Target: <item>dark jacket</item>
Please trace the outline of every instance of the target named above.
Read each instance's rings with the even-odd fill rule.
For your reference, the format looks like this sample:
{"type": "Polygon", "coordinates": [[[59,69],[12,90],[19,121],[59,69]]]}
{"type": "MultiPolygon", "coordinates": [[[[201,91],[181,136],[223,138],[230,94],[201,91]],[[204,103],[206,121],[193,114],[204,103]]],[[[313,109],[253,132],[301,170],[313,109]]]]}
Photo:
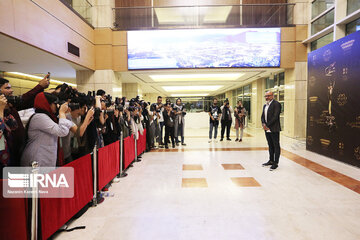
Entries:
{"type": "Polygon", "coordinates": [[[10,137],[8,143],[9,148],[12,161],[12,166],[20,166],[21,153],[18,149],[24,145],[25,134],[25,130],[20,117],[18,111],[29,108],[33,107],[35,98],[38,93],[43,92],[44,88],[39,84],[26,93],[22,95],[22,103],[17,106],[13,106],[6,110],[5,115],[6,116],[10,114],[16,119],[17,124],[17,128],[11,130],[10,137]]]}
{"type": "Polygon", "coordinates": [[[170,112],[170,116],[169,116],[167,111],[165,110],[163,113],[164,120],[165,124],[165,126],[170,127],[174,127],[175,121],[176,116],[175,115],[174,111],[172,111],[170,112]]]}
{"type": "Polygon", "coordinates": [[[281,131],[280,122],[281,105],[278,101],[274,100],[273,100],[270,105],[268,109],[267,116],[267,123],[265,120],[265,112],[264,112],[266,104],[263,106],[263,110],[261,118],[262,123],[266,125],[270,130],[272,132],[279,132],[281,131]]]}

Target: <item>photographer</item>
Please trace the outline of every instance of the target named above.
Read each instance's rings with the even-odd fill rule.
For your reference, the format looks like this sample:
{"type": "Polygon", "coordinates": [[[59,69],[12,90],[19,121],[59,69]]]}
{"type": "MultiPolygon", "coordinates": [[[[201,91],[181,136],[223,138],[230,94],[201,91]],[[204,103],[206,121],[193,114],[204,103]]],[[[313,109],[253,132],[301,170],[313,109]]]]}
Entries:
{"type": "Polygon", "coordinates": [[[217,104],[218,102],[217,98],[215,98],[213,99],[213,103],[209,108],[210,123],[209,136],[209,143],[211,143],[212,139],[212,134],[214,128],[214,141],[216,141],[218,128],[219,122],[220,117],[221,119],[221,112],[220,108],[217,104]]]}
{"type": "Polygon", "coordinates": [[[157,123],[158,114],[156,111],[156,105],[155,103],[150,106],[149,117],[149,129],[148,133],[150,141],[149,140],[150,149],[156,149],[155,144],[155,135],[157,123]]]}
{"type": "Polygon", "coordinates": [[[39,93],[44,91],[50,84],[49,80],[49,73],[35,87],[26,93],[19,97],[13,97],[13,90],[9,81],[3,78],[0,78],[0,94],[2,94],[9,99],[5,108],[4,113],[4,118],[10,119],[10,118],[15,120],[9,125],[8,140],[7,142],[10,154],[10,159],[9,166],[20,166],[21,153],[22,152],[18,150],[24,145],[25,130],[19,115],[18,111],[29,108],[33,107],[35,97],[39,93]]]}
{"type": "Polygon", "coordinates": [[[164,145],[163,138],[163,133],[164,121],[163,114],[164,108],[162,102],[162,97],[160,96],[158,96],[156,106],[157,119],[157,123],[155,131],[155,135],[159,146],[163,146],[164,145]]]}
{"type": "Polygon", "coordinates": [[[142,113],[144,121],[144,126],[146,130],[146,152],[150,151],[151,147],[151,140],[150,133],[148,132],[152,131],[150,129],[150,119],[149,108],[149,104],[147,102],[143,101],[141,103],[142,109],[142,113]]]}
{"type": "Polygon", "coordinates": [[[235,114],[234,112],[235,120],[236,138],[235,142],[236,141],[242,142],[243,132],[244,127],[245,129],[245,118],[247,114],[245,107],[243,107],[242,102],[241,100],[238,100],[238,104],[236,108],[235,109],[235,114]],[[240,130],[240,138],[239,135],[239,128],[240,130]]]}
{"type": "Polygon", "coordinates": [[[174,133],[175,135],[175,128],[174,130],[176,116],[175,112],[171,106],[170,102],[165,105],[165,110],[163,113],[165,125],[165,139],[164,137],[165,144],[165,148],[168,149],[169,137],[170,135],[172,146],[172,148],[175,148],[175,138],[174,133]]]}
{"type": "Polygon", "coordinates": [[[121,105],[119,112],[119,121],[120,127],[123,133],[123,138],[125,138],[129,136],[131,131],[129,126],[130,118],[130,112],[121,105]]]}
{"type": "Polygon", "coordinates": [[[2,177],[3,172],[2,169],[7,166],[11,165],[11,158],[7,142],[9,138],[8,137],[9,133],[10,133],[7,127],[5,126],[11,121],[15,121],[15,119],[13,118],[7,118],[9,119],[4,118],[4,112],[5,108],[7,105],[7,100],[4,95],[0,95],[0,179],[4,177],[2,177]]]}
{"type": "Polygon", "coordinates": [[[67,119],[73,122],[76,126],[72,127],[68,135],[61,138],[61,145],[63,149],[64,155],[64,159],[66,164],[92,151],[89,147],[87,132],[86,131],[93,119],[94,111],[95,110],[91,107],[88,111],[86,103],[87,103],[86,97],[82,96],[83,97],[77,97],[71,100],[71,103],[69,103],[69,109],[72,111],[66,115],[67,119]]]}
{"type": "Polygon", "coordinates": [[[227,140],[230,141],[231,141],[230,136],[230,130],[232,122],[232,116],[233,110],[231,106],[229,105],[229,101],[230,100],[226,99],[223,106],[221,106],[221,137],[220,141],[223,141],[225,130],[226,128],[226,132],[227,140]]]}
{"type": "Polygon", "coordinates": [[[184,142],[184,137],[185,121],[185,117],[186,113],[185,108],[180,98],[179,97],[176,101],[176,104],[174,105],[174,109],[176,113],[175,124],[175,136],[176,144],[178,147],[180,140],[179,142],[178,136],[181,136],[181,144],[182,146],[186,146],[186,144],[184,142]]]}
{"type": "Polygon", "coordinates": [[[62,104],[59,109],[59,120],[55,115],[57,111],[57,107],[56,103],[58,99],[55,95],[47,93],[40,93],[36,96],[34,104],[35,113],[29,120],[27,127],[27,143],[21,158],[21,166],[31,166],[32,162],[35,161],[39,162],[39,166],[44,167],[55,167],[56,165],[58,149],[58,137],[63,137],[68,135],[70,128],[74,126],[74,123],[66,119],[66,113],[68,109],[68,103],[62,104]]]}
{"type": "Polygon", "coordinates": [[[138,98],[134,99],[131,99],[130,103],[129,110],[131,114],[130,124],[131,130],[134,135],[136,140],[140,139],[139,138],[139,131],[142,136],[143,132],[143,127],[141,123],[142,119],[143,119],[142,114],[141,115],[142,110],[138,102],[138,98]]]}
{"type": "Polygon", "coordinates": [[[105,116],[105,129],[103,135],[105,145],[107,145],[114,142],[118,140],[120,135],[121,129],[119,121],[119,115],[120,115],[118,106],[112,105],[111,97],[112,96],[108,95],[105,101],[106,111],[104,112],[105,116]]]}
{"type": "Polygon", "coordinates": [[[102,90],[98,90],[97,93],[98,95],[95,96],[95,108],[94,119],[94,123],[96,130],[96,143],[98,148],[104,147],[104,144],[103,133],[105,130],[104,126],[106,120],[106,116],[104,116],[104,110],[106,110],[106,106],[104,98],[105,94],[106,93],[102,90]]]}

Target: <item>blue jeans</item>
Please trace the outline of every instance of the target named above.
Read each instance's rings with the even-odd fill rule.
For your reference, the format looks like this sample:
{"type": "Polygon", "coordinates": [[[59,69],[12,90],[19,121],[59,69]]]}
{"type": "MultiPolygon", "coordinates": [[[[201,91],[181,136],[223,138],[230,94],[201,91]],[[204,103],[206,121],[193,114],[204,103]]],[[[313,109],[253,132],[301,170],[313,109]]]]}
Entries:
{"type": "Polygon", "coordinates": [[[212,139],[212,135],[213,129],[214,127],[214,139],[218,138],[217,137],[217,134],[219,122],[217,121],[213,122],[210,122],[209,138],[210,139],[212,139]]]}

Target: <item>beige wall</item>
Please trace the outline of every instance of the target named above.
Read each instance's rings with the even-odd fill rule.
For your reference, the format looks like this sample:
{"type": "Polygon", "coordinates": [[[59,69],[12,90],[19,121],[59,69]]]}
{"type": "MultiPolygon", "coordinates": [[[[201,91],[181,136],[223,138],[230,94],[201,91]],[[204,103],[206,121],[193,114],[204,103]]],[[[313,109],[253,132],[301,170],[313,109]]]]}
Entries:
{"type": "Polygon", "coordinates": [[[30,1],[28,0],[0,0],[0,32],[38,48],[70,61],[91,69],[95,67],[94,33],[93,29],[62,3],[59,1],[37,0],[30,1]],[[74,44],[80,48],[80,57],[75,56],[67,52],[67,42],[74,44]]]}

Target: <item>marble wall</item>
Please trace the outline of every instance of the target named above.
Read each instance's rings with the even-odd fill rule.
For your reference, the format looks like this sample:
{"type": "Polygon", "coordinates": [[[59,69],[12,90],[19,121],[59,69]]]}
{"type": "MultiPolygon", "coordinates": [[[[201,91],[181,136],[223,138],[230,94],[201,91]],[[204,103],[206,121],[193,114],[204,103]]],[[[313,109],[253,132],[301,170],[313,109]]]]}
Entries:
{"type": "Polygon", "coordinates": [[[122,96],[122,82],[120,74],[111,70],[98,70],[94,71],[90,70],[84,70],[80,71],[76,71],[76,79],[77,87],[80,92],[84,92],[96,90],[101,89],[105,90],[107,94],[109,94],[115,97],[118,96],[122,96]]]}

